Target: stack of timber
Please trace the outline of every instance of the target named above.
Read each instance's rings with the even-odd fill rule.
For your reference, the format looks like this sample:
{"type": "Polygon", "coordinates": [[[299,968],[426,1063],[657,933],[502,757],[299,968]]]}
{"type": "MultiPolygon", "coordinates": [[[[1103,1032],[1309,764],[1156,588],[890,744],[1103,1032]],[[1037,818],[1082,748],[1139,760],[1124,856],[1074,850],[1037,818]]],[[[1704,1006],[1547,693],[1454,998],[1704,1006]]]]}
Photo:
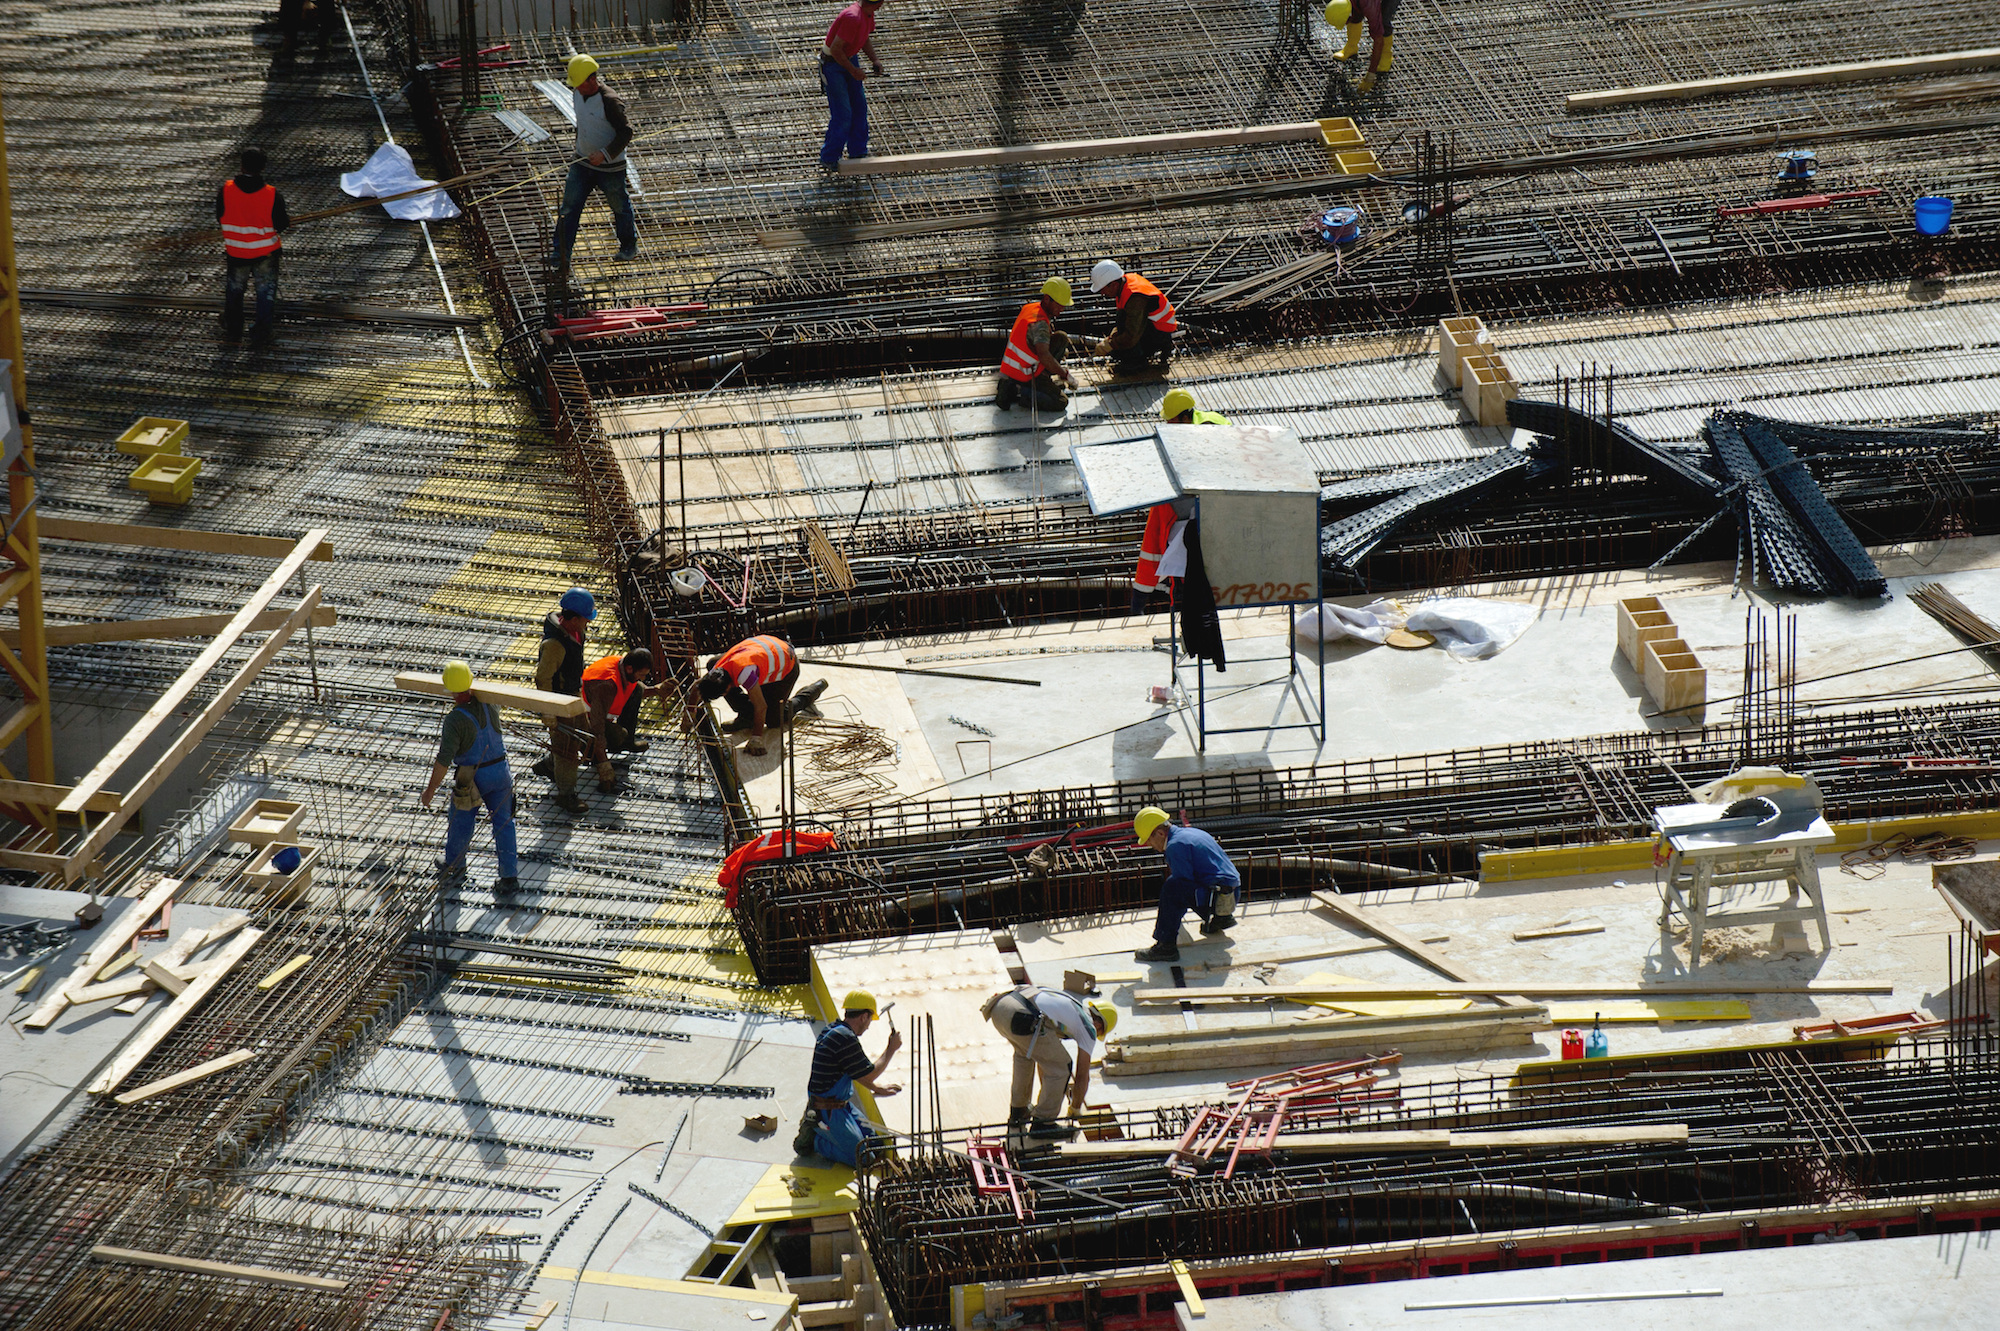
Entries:
{"type": "Polygon", "coordinates": [[[1106,1076],[1133,1076],[1153,1073],[1301,1063],[1349,1050],[1470,1051],[1533,1043],[1535,1030],[1549,1026],[1548,1010],[1540,1004],[1511,1004],[1456,1012],[1392,1017],[1346,1017],[1304,1021],[1282,1027],[1264,1024],[1202,1029],[1134,1032],[1108,1043],[1103,1071],[1106,1076]]]}

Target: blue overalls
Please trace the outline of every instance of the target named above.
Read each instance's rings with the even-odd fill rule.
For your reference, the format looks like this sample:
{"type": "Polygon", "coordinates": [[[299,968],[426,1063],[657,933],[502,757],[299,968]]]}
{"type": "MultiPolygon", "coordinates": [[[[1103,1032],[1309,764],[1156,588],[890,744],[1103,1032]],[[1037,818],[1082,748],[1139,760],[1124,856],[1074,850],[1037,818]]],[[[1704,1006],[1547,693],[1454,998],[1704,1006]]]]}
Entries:
{"type": "MultiPolygon", "coordinates": [[[[843,1075],[824,1095],[811,1098],[819,1116],[814,1139],[815,1153],[840,1164],[857,1168],[860,1146],[876,1134],[865,1124],[853,1104],[854,1084],[852,1077],[843,1075]],[[828,1108],[818,1108],[824,1101],[840,1101],[838,1105],[828,1108]]],[[[827,1038],[823,1030],[820,1040],[827,1038]]]]}
{"type": "Polygon", "coordinates": [[[1182,919],[1189,909],[1207,915],[1214,892],[1218,889],[1233,893],[1240,887],[1240,875],[1214,838],[1200,829],[1168,825],[1167,877],[1162,887],[1153,937],[1157,943],[1171,947],[1176,941],[1182,919]]]}
{"type": "MultiPolygon", "coordinates": [[[[456,758],[457,768],[472,767],[475,789],[489,811],[501,878],[516,878],[518,868],[512,785],[502,736],[497,727],[486,725],[487,706],[481,703],[476,710],[456,707],[474,721],[477,732],[472,746],[456,758]]],[[[449,812],[444,859],[447,868],[458,866],[467,853],[476,821],[477,808],[460,809],[456,797],[449,812]]]]}

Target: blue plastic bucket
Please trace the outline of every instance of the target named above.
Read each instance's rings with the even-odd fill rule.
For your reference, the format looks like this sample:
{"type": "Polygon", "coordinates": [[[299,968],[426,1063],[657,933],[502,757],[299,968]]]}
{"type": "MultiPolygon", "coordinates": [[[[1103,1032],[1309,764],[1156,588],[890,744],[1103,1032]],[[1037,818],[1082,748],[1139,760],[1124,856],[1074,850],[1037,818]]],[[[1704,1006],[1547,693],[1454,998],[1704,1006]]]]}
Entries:
{"type": "Polygon", "coordinates": [[[1954,205],[1952,199],[1944,196],[1925,196],[1916,199],[1914,209],[1915,225],[1918,233],[1929,236],[1943,235],[1948,229],[1954,205]]]}
{"type": "Polygon", "coordinates": [[[298,869],[302,860],[301,851],[296,847],[284,847],[276,852],[270,861],[271,867],[281,874],[290,874],[298,869]]]}

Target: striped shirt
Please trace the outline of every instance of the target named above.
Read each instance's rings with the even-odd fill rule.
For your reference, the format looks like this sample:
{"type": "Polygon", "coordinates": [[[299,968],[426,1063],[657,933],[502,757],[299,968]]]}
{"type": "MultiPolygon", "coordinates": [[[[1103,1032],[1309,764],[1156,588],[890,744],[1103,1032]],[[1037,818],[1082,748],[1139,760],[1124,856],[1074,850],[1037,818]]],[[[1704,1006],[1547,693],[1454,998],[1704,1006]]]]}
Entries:
{"type": "Polygon", "coordinates": [[[860,1037],[844,1021],[830,1025],[822,1033],[815,1047],[807,1089],[810,1095],[825,1097],[842,1077],[860,1077],[872,1072],[874,1065],[861,1046],[860,1037]]]}

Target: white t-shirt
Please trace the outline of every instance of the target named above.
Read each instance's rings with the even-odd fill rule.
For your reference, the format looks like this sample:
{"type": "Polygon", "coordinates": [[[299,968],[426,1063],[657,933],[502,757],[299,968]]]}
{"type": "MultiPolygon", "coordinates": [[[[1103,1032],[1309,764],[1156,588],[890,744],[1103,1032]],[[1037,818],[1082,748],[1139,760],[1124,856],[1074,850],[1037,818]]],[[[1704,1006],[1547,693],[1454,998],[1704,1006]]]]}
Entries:
{"type": "Polygon", "coordinates": [[[1053,991],[1042,989],[1033,994],[1033,1000],[1043,1016],[1065,1037],[1075,1041],[1080,1051],[1086,1055],[1094,1055],[1097,1044],[1094,1014],[1079,1000],[1062,991],[1053,991]]]}

